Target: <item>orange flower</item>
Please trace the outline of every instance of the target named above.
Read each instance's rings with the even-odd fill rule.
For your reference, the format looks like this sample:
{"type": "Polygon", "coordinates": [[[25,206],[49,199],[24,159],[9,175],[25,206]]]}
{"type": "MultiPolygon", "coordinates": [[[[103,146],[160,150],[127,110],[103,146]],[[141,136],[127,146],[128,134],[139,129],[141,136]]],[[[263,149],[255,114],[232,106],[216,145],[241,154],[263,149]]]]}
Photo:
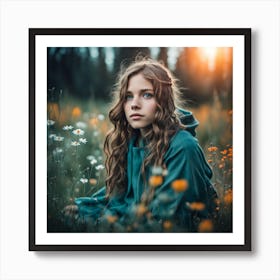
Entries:
{"type": "Polygon", "coordinates": [[[141,216],[145,214],[148,210],[146,206],[143,204],[139,204],[136,210],[136,214],[139,216],[141,216]]]}
{"type": "Polygon", "coordinates": [[[179,192],[185,192],[183,191],[187,190],[188,186],[188,181],[184,179],[179,179],[172,182],[172,187],[174,191],[179,192]]]}
{"type": "Polygon", "coordinates": [[[215,201],[216,205],[220,205],[221,203],[221,201],[220,200],[216,198],[214,201],[215,201]]]}
{"type": "Polygon", "coordinates": [[[218,147],[212,146],[208,148],[208,151],[211,152],[215,152],[219,149],[217,148],[218,147]]]}
{"type": "Polygon", "coordinates": [[[93,178],[89,178],[91,179],[89,181],[91,185],[96,185],[97,184],[97,180],[93,178]]]}
{"type": "Polygon", "coordinates": [[[225,194],[224,196],[224,200],[225,204],[231,204],[233,199],[233,197],[232,190],[228,190],[225,194]]]}
{"type": "Polygon", "coordinates": [[[153,175],[155,176],[151,176],[149,179],[149,185],[153,187],[157,187],[162,184],[163,180],[163,177],[159,175],[153,175]]]}
{"type": "Polygon", "coordinates": [[[163,226],[164,230],[167,230],[168,231],[172,229],[173,225],[171,221],[167,220],[163,222],[163,226]]]}
{"type": "Polygon", "coordinates": [[[221,154],[226,155],[228,151],[226,150],[224,150],[220,152],[221,154]]]}
{"type": "Polygon", "coordinates": [[[96,126],[98,123],[98,118],[91,118],[90,121],[90,125],[92,126],[96,126]]]}
{"type": "Polygon", "coordinates": [[[206,220],[202,220],[199,225],[198,228],[198,232],[212,232],[213,230],[213,222],[209,219],[204,219],[206,220]]]}
{"type": "Polygon", "coordinates": [[[229,148],[228,151],[228,156],[231,157],[232,157],[233,153],[233,149],[231,148],[229,148]]]}
{"type": "Polygon", "coordinates": [[[110,223],[115,223],[118,219],[119,218],[115,215],[110,215],[106,216],[107,221],[110,223]]]}
{"type": "Polygon", "coordinates": [[[75,117],[79,117],[81,114],[81,109],[78,107],[74,107],[72,111],[72,116],[75,117]]]}
{"type": "Polygon", "coordinates": [[[188,208],[190,208],[192,210],[197,211],[201,211],[205,209],[205,204],[201,202],[194,202],[190,203],[187,203],[188,208]]]}

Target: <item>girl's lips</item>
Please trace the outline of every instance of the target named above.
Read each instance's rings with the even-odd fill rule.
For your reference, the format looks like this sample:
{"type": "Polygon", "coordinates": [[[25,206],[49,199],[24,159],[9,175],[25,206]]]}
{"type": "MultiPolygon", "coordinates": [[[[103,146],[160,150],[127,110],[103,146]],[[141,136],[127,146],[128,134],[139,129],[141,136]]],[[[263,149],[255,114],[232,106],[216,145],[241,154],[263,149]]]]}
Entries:
{"type": "Polygon", "coordinates": [[[137,120],[143,117],[143,115],[138,114],[134,114],[130,116],[131,119],[136,120],[137,120]]]}

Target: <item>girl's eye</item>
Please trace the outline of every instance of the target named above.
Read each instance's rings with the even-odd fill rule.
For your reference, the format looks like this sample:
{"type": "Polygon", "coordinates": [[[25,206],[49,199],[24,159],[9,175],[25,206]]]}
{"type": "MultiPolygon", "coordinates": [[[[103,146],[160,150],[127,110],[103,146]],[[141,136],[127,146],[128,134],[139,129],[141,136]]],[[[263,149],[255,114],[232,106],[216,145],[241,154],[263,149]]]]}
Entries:
{"type": "Polygon", "coordinates": [[[153,94],[151,93],[147,93],[149,92],[145,93],[144,92],[143,97],[146,99],[148,99],[153,97],[153,94]]]}
{"type": "Polygon", "coordinates": [[[131,95],[126,95],[125,98],[125,100],[129,100],[133,99],[133,96],[131,95]]]}

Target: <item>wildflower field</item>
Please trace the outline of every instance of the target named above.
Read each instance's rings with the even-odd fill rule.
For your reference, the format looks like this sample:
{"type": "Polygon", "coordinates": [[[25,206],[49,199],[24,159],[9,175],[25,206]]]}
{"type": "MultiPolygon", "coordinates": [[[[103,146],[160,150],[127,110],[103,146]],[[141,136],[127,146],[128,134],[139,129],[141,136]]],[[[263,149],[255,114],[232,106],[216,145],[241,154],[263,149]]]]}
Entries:
{"type": "MultiPolygon", "coordinates": [[[[55,102],[48,102],[47,115],[47,161],[48,171],[47,178],[48,232],[68,232],[95,231],[95,228],[81,222],[77,215],[67,216],[63,210],[67,205],[73,205],[76,197],[90,196],[105,185],[105,175],[103,145],[106,134],[110,128],[110,123],[108,119],[108,112],[109,104],[97,103],[92,100],[88,102],[68,98],[55,102]]],[[[218,195],[215,220],[203,220],[198,224],[197,231],[202,232],[232,232],[232,199],[233,195],[232,184],[232,111],[223,109],[218,99],[215,99],[212,104],[204,105],[194,108],[185,108],[192,111],[201,124],[197,129],[197,136],[213,171],[213,184],[217,191],[218,195]]],[[[102,231],[138,231],[141,223],[145,223],[145,227],[141,230],[164,232],[177,231],[173,227],[172,220],[166,219],[160,225],[154,222],[145,204],[134,206],[133,212],[125,228],[120,228],[118,217],[109,215],[103,222],[102,231]]],[[[162,182],[162,174],[156,172],[149,180],[151,190],[162,182]]],[[[187,187],[187,182],[181,182],[173,182],[172,188],[176,192],[184,191],[187,187]]],[[[204,205],[198,202],[185,205],[190,211],[203,211],[204,205]]]]}

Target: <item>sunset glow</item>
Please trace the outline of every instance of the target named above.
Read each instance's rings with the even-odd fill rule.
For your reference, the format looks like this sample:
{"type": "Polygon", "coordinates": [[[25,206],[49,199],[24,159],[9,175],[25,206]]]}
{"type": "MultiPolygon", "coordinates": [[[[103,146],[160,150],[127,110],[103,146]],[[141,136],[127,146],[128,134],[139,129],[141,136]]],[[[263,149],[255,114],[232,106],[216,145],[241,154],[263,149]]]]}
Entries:
{"type": "Polygon", "coordinates": [[[203,59],[207,60],[208,64],[208,68],[211,72],[212,71],[215,69],[215,61],[217,53],[217,48],[215,47],[204,47],[202,48],[201,49],[201,55],[203,58],[203,59]]]}
{"type": "Polygon", "coordinates": [[[215,59],[217,52],[217,48],[215,47],[203,47],[202,49],[201,47],[201,51],[202,57],[203,55],[206,59],[213,60],[215,59]]]}

